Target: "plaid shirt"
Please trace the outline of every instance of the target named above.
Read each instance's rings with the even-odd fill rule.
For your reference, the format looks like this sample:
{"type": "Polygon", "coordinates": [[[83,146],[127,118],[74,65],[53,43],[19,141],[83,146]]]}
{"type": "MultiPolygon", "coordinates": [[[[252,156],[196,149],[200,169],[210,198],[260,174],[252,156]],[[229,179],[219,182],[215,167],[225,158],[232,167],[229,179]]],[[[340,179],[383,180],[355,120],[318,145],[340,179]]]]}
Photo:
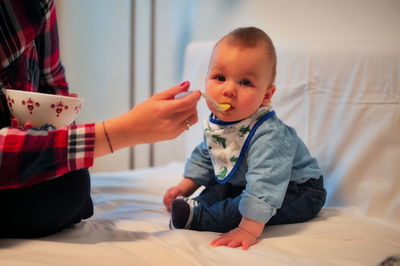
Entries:
{"type": "MultiPolygon", "coordinates": [[[[65,79],[63,66],[60,61],[55,4],[52,0],[0,0],[0,88],[11,89],[30,91],[54,94],[68,95],[68,85],[65,79]]],[[[11,127],[11,116],[3,90],[0,89],[0,189],[18,188],[37,184],[62,175],[71,171],[93,166],[94,134],[94,124],[78,125],[51,130],[28,129],[21,126],[11,127]]]]}

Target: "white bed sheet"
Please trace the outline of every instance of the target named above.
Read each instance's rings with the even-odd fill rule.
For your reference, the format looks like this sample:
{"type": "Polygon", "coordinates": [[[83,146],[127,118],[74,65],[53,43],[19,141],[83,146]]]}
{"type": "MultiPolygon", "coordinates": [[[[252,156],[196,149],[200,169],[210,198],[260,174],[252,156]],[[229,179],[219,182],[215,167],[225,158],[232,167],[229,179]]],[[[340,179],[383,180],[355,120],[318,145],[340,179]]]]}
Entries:
{"type": "Polygon", "coordinates": [[[290,225],[272,226],[267,229],[258,243],[247,251],[222,247],[213,248],[208,244],[218,234],[210,232],[200,232],[185,230],[168,230],[169,213],[165,210],[161,201],[161,196],[168,187],[180,179],[183,163],[174,163],[167,166],[128,172],[97,174],[93,175],[93,197],[95,205],[95,213],[94,217],[60,233],[48,237],[32,240],[0,239],[0,265],[355,265],[376,265],[385,258],[400,252],[400,227],[367,217],[355,208],[325,208],[319,216],[310,222],[290,225]]]}

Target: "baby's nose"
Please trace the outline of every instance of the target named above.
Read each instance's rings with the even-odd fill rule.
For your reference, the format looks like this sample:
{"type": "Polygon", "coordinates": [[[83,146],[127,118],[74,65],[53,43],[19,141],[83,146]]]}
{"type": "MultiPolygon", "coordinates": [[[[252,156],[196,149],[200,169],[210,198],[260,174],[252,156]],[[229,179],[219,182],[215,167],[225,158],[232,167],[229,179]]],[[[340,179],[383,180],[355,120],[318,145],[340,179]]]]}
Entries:
{"type": "Polygon", "coordinates": [[[236,95],[236,89],[234,85],[226,85],[223,91],[223,95],[226,97],[235,97],[236,95]]]}

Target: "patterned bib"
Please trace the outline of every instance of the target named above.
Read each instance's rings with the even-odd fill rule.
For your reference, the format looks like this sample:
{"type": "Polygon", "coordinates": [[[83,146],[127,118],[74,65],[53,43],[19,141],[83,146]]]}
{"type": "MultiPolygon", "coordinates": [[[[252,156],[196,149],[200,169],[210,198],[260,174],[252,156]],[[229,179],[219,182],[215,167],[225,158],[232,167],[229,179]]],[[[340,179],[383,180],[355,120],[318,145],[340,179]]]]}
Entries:
{"type": "Polygon", "coordinates": [[[252,137],[259,125],[269,118],[275,115],[270,106],[266,107],[261,107],[251,116],[243,120],[235,122],[227,122],[219,120],[212,114],[204,120],[203,126],[207,144],[215,175],[216,180],[220,183],[226,183],[234,173],[240,164],[248,147],[252,137]]]}

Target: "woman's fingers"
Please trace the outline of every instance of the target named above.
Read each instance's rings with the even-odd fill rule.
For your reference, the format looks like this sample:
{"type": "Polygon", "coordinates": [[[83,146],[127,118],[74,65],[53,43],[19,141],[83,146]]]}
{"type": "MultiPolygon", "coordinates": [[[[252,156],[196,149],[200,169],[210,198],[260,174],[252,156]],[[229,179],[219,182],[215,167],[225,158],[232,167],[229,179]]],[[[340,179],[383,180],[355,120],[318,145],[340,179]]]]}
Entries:
{"type": "Polygon", "coordinates": [[[190,126],[191,126],[197,123],[198,121],[198,115],[196,111],[195,113],[191,114],[191,116],[185,120],[185,122],[187,129],[188,130],[190,126]]]}
{"type": "Polygon", "coordinates": [[[178,126],[181,126],[182,130],[188,130],[190,127],[198,122],[198,114],[196,109],[193,111],[189,111],[178,113],[172,118],[172,121],[176,121],[174,122],[178,124],[178,126]]]}
{"type": "Polygon", "coordinates": [[[190,86],[190,82],[186,81],[179,85],[171,88],[169,89],[156,94],[151,98],[153,98],[157,100],[167,100],[174,99],[175,95],[188,90],[190,86]]]}
{"type": "Polygon", "coordinates": [[[168,104],[166,107],[166,111],[172,113],[195,109],[198,101],[200,100],[200,91],[195,91],[183,97],[176,99],[175,98],[176,95],[187,91],[190,85],[191,84],[187,81],[179,85],[159,93],[152,96],[151,101],[159,101],[168,100],[168,104]]]}
{"type": "Polygon", "coordinates": [[[194,91],[194,92],[182,98],[178,99],[174,99],[168,100],[168,104],[167,108],[170,112],[174,113],[178,112],[182,112],[196,109],[197,104],[200,99],[200,92],[198,91],[194,91]]]}

